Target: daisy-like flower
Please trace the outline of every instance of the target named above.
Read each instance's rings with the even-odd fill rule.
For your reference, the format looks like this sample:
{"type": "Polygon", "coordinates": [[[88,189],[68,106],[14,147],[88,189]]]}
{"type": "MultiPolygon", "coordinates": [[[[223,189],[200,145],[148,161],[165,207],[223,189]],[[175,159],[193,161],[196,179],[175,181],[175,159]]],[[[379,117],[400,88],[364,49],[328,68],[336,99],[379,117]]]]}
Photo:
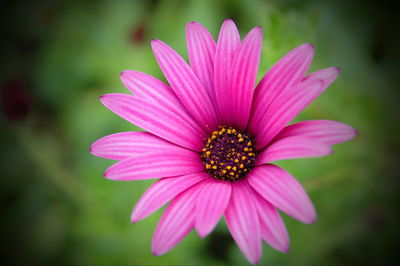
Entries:
{"type": "Polygon", "coordinates": [[[352,127],[335,121],[321,120],[305,121],[286,126],[294,117],[325,90],[336,79],[339,68],[326,68],[310,74],[306,74],[313,58],[313,46],[309,44],[302,45],[292,50],[271,68],[256,86],[256,79],[262,42],[262,31],[260,27],[253,28],[242,41],[233,20],[227,20],[222,24],[217,43],[204,26],[196,22],[189,23],[186,30],[188,53],[190,65],[171,48],[160,40],[152,40],[152,49],[169,85],[149,75],[136,71],[122,71],[121,80],[132,94],[108,94],[100,97],[101,102],[116,114],[148,132],[125,132],[109,135],[98,140],[90,147],[93,155],[119,161],[106,170],[105,175],[107,179],[126,181],[160,178],[145,192],[136,205],[131,216],[132,223],[142,220],[170,201],[158,224],[154,234],[151,249],[155,255],[165,254],[195,228],[201,238],[212,232],[223,215],[233,238],[246,258],[252,263],[258,263],[262,252],[261,239],[282,253],[289,250],[289,236],[278,210],[304,223],[313,223],[316,219],[316,212],[310,199],[300,184],[291,174],[271,162],[280,160],[307,157],[316,157],[330,154],[332,145],[349,140],[355,136],[355,131],[352,127]]]}

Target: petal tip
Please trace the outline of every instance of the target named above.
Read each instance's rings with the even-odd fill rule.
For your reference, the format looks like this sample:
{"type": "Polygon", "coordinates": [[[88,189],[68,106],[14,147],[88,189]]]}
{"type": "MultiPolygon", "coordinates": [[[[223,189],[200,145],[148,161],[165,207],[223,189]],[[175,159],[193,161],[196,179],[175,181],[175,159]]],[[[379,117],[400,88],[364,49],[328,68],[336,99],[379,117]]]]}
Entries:
{"type": "Polygon", "coordinates": [[[314,45],[310,43],[306,43],[308,44],[305,44],[305,49],[307,50],[307,54],[312,57],[314,55],[315,49],[314,45]]]}
{"type": "Polygon", "coordinates": [[[256,30],[262,32],[262,27],[263,26],[259,25],[255,27],[254,26],[254,30],[256,30]]]}
{"type": "Polygon", "coordinates": [[[132,224],[134,224],[138,222],[139,220],[140,222],[140,218],[138,217],[137,216],[135,213],[132,213],[130,220],[132,224]]]}
{"type": "Polygon", "coordinates": [[[253,259],[249,261],[254,265],[258,265],[260,262],[260,258],[256,258],[258,259],[253,259]]]}
{"type": "Polygon", "coordinates": [[[353,138],[359,135],[359,130],[355,129],[356,128],[352,128],[352,138],[353,138]]]}
{"type": "Polygon", "coordinates": [[[154,256],[159,256],[163,254],[160,252],[155,251],[152,249],[151,251],[154,256]]]}
{"type": "Polygon", "coordinates": [[[158,245],[158,247],[153,244],[152,243],[151,250],[152,254],[155,256],[160,256],[166,253],[169,250],[162,250],[162,247],[161,249],[158,245]]]}
{"type": "Polygon", "coordinates": [[[96,141],[90,145],[89,149],[89,153],[90,153],[95,156],[98,156],[97,153],[96,145],[98,141],[96,141]]]}
{"type": "Polygon", "coordinates": [[[341,68],[337,67],[332,67],[332,71],[334,74],[335,78],[338,76],[341,70],[341,68]]]}
{"type": "Polygon", "coordinates": [[[151,45],[153,49],[155,47],[153,46],[157,46],[161,45],[162,41],[161,41],[157,39],[152,39],[151,41],[151,45]]]}
{"type": "Polygon", "coordinates": [[[304,53],[304,56],[311,55],[315,54],[314,53],[314,45],[310,43],[307,43],[303,44],[297,47],[298,50],[297,51],[304,53]]]}
{"type": "Polygon", "coordinates": [[[203,239],[204,238],[208,235],[208,233],[200,232],[198,232],[199,237],[203,239]]]}
{"type": "Polygon", "coordinates": [[[108,101],[109,99],[108,94],[104,94],[104,95],[99,96],[99,100],[103,105],[107,106],[108,101]]]}
{"type": "Polygon", "coordinates": [[[317,218],[315,213],[312,215],[314,216],[304,219],[303,223],[304,222],[306,224],[316,224],[317,218]]]}
{"type": "Polygon", "coordinates": [[[250,32],[254,37],[252,38],[255,38],[261,42],[262,42],[262,34],[263,36],[262,28],[261,26],[258,26],[254,27],[253,30],[252,28],[250,32]]]}
{"type": "Polygon", "coordinates": [[[234,25],[234,21],[230,18],[226,18],[228,19],[225,19],[223,23],[225,24],[226,23],[233,23],[234,25]]]}
{"type": "Polygon", "coordinates": [[[201,228],[196,228],[196,230],[200,238],[204,238],[212,231],[210,230],[209,230],[201,228]]]}
{"type": "Polygon", "coordinates": [[[195,32],[199,32],[199,31],[201,32],[204,27],[202,24],[196,21],[191,21],[186,24],[186,34],[187,36],[191,35],[195,32]]]}
{"type": "Polygon", "coordinates": [[[109,178],[108,175],[109,175],[109,171],[107,169],[103,174],[102,176],[105,178],[109,178]]]}
{"type": "Polygon", "coordinates": [[[281,251],[284,253],[289,253],[290,251],[290,247],[288,244],[288,246],[283,248],[281,251]]]}
{"type": "Polygon", "coordinates": [[[195,21],[191,21],[187,23],[187,27],[192,26],[198,25],[199,23],[195,21]]]}

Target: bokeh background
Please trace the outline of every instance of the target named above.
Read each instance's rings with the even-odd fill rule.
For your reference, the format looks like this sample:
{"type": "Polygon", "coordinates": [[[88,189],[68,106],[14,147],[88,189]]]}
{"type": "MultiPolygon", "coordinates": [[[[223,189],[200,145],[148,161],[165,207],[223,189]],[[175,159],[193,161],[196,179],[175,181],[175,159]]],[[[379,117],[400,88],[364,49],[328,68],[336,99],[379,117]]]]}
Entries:
{"type": "Polygon", "coordinates": [[[394,264],[398,258],[399,218],[399,109],[398,36],[396,8],[381,1],[259,1],[252,0],[196,1],[161,0],[145,1],[18,1],[2,4],[0,53],[2,60],[0,73],[1,103],[0,121],[1,211],[0,229],[2,242],[1,259],[8,264],[153,265],[248,264],[230,237],[223,220],[212,234],[202,240],[193,232],[182,242],[166,255],[155,258],[150,251],[151,236],[163,210],[136,224],[130,224],[130,212],[140,196],[153,181],[113,182],[102,177],[102,173],[113,162],[90,155],[88,149],[92,142],[106,134],[139,129],[113,114],[98,102],[99,95],[115,92],[127,92],[119,80],[120,71],[128,69],[140,70],[165,80],[152,54],[149,41],[154,38],[164,40],[186,58],[185,23],[199,20],[216,38],[223,19],[234,18],[243,37],[254,25],[263,26],[264,38],[259,78],[281,57],[292,48],[307,42],[315,44],[315,59],[311,70],[338,65],[342,70],[338,80],[296,119],[333,119],[353,125],[359,132],[357,139],[335,146],[333,155],[322,158],[286,161],[279,163],[299,179],[311,196],[319,216],[316,225],[304,225],[284,215],[291,238],[291,252],[282,254],[265,245],[261,264],[394,264]]]}

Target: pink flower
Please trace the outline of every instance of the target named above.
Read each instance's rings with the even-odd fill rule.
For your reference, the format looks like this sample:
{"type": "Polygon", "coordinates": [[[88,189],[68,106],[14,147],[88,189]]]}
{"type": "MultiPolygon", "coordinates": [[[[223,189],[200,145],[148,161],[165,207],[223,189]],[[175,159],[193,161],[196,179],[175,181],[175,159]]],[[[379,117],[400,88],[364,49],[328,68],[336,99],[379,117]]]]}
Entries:
{"type": "Polygon", "coordinates": [[[169,84],[165,84],[151,76],[137,71],[123,71],[120,78],[133,95],[121,94],[107,94],[100,98],[103,104],[122,118],[148,131],[146,132],[123,132],[101,138],[90,147],[94,155],[119,161],[110,167],[103,175],[112,180],[138,180],[160,178],[143,195],[134,209],[131,217],[132,223],[142,220],[171,200],[155,231],[152,243],[152,252],[156,255],[164,254],[176,245],[194,228],[203,238],[212,231],[222,216],[224,216],[230,233],[245,256],[251,263],[258,263],[262,252],[261,239],[279,251],[287,252],[289,248],[289,237],[278,209],[304,223],[313,223],[317,219],[313,204],[299,182],[290,174],[270,162],[286,159],[330,155],[332,145],[349,140],[356,134],[352,127],[339,122],[324,120],[313,120],[287,125],[296,115],[324,91],[336,79],[339,68],[328,68],[306,75],[313,56],[313,45],[305,44],[294,49],[273,66],[256,86],[256,79],[262,41],[262,32],[260,27],[253,28],[242,41],[233,20],[227,20],[223,23],[217,42],[201,24],[194,22],[187,24],[187,43],[190,66],[171,48],[160,40],[152,40],[152,47],[156,58],[169,84]]]}

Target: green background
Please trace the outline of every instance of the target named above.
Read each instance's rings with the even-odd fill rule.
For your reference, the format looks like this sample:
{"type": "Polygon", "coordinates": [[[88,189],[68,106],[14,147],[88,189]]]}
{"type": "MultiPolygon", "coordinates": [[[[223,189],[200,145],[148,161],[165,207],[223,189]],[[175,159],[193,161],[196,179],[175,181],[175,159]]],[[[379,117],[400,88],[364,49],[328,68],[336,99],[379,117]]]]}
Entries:
{"type": "Polygon", "coordinates": [[[337,81],[295,120],[328,119],[341,121],[354,126],[360,133],[354,140],[334,147],[334,154],[323,158],[290,160],[279,163],[300,180],[316,206],[318,217],[316,225],[304,225],[283,214],[291,239],[291,251],[287,254],[280,253],[265,245],[261,264],[393,264],[398,256],[399,180],[399,139],[398,46],[395,7],[385,6],[384,1],[249,1],[242,0],[220,1],[127,1],[112,1],[17,1],[2,7],[1,30],[1,126],[0,149],[1,183],[0,192],[2,216],[0,230],[3,244],[0,249],[2,260],[11,264],[161,265],[248,264],[232,240],[223,221],[211,235],[202,240],[193,232],[170,252],[158,258],[150,253],[151,238],[162,210],[136,224],[130,224],[130,212],[140,196],[153,181],[117,182],[102,178],[102,172],[114,162],[89,155],[88,148],[92,142],[107,134],[138,129],[111,112],[97,101],[100,95],[115,92],[128,93],[119,80],[120,71],[130,69],[142,71],[164,80],[150,48],[150,40],[154,38],[164,40],[186,58],[185,26],[188,21],[199,21],[216,37],[224,19],[233,18],[243,37],[253,26],[263,26],[264,39],[259,74],[259,79],[277,60],[294,47],[306,42],[315,44],[315,59],[310,71],[337,65],[342,71],[337,81]]]}

